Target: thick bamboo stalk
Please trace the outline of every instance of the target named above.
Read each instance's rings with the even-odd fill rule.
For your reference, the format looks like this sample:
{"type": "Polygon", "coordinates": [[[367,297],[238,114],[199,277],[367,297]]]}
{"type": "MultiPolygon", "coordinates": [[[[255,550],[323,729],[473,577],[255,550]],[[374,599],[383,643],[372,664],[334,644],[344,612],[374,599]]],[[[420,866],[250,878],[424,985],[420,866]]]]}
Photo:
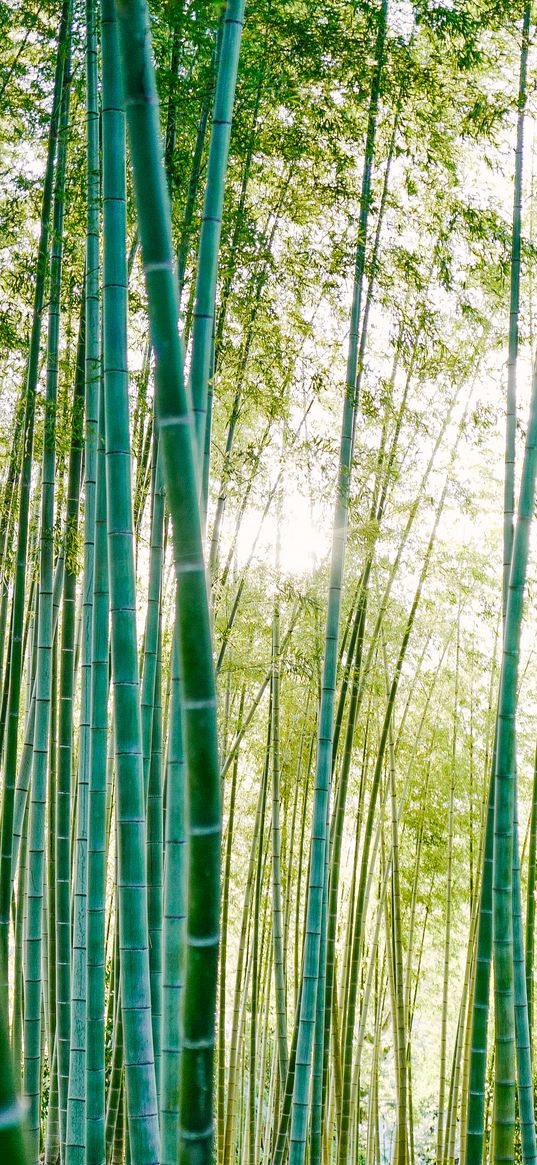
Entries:
{"type": "Polygon", "coordinates": [[[101,33],[103,72],[103,164],[104,260],[103,290],[106,481],[116,782],[116,821],[117,829],[120,986],[125,1066],[125,1083],[130,1153],[134,1165],[158,1165],[160,1155],[157,1100],[152,1039],[147,898],[146,829],[137,643],[127,365],[126,180],[125,167],[125,121],[121,88],[119,31],[113,2],[104,0],[101,7],[101,33]]]}
{"type": "Polygon", "coordinates": [[[169,205],[162,164],[154,71],[145,3],[118,0],[117,7],[121,37],[125,105],[128,120],[134,180],[155,363],[156,407],[167,497],[172,523],[175,571],[178,579],[179,653],[182,684],[188,804],[188,911],[185,986],[183,995],[180,1160],[209,1160],[212,1153],[213,1131],[212,1067],[213,1063],[219,916],[220,782],[217,743],[215,690],[207,587],[202,547],[199,472],[202,442],[196,439],[183,379],[181,347],[177,331],[178,303],[171,239],[169,205]]]}
{"type": "Polygon", "coordinates": [[[495,980],[495,1001],[496,1007],[494,1149],[496,1161],[502,1161],[513,1152],[515,1117],[515,1005],[514,1000],[512,899],[513,889],[513,835],[516,744],[515,724],[519,654],[523,601],[529,546],[529,530],[533,511],[537,457],[537,374],[534,374],[530,412],[523,464],[506,613],[498,711],[496,761],[494,792],[494,833],[493,942],[496,973],[495,980]]]}

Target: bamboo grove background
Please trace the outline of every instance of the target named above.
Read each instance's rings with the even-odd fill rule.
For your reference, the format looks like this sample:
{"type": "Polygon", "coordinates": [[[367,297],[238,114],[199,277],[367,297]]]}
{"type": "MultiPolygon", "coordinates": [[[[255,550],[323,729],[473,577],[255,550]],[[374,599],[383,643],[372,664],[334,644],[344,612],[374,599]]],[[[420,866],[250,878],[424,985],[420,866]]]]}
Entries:
{"type": "Polygon", "coordinates": [[[0,1161],[71,1165],[284,1165],[534,1162],[534,949],[537,836],[535,569],[530,540],[537,467],[537,380],[535,376],[535,24],[531,4],[310,0],[178,0],[146,7],[144,0],[63,0],[63,5],[0,2],[0,1161]]]}

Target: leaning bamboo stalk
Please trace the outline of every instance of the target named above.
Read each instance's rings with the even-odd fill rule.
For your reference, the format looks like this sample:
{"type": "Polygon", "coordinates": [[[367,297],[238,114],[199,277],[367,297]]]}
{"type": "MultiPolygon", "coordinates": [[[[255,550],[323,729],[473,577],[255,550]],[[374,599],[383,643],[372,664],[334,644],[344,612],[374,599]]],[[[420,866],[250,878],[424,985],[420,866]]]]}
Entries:
{"type": "Polygon", "coordinates": [[[216,284],[225,184],[244,12],[245,0],[228,0],[224,17],[208,162],[206,187],[199,246],[196,293],[192,327],[192,346],[190,382],[197,443],[201,453],[204,447],[207,418],[207,398],[213,354],[216,284]]]}
{"type": "Polygon", "coordinates": [[[213,1128],[212,1077],[219,917],[220,779],[218,760],[214,673],[207,588],[202,544],[199,471],[203,433],[195,434],[183,377],[181,347],[177,330],[178,305],[171,238],[169,206],[162,164],[155,81],[146,4],[120,0],[117,5],[121,39],[125,105],[129,127],[135,189],[155,365],[155,398],[167,496],[172,521],[174,560],[178,582],[180,671],[183,683],[183,708],[188,799],[188,912],[182,1048],[180,1160],[188,1160],[195,1150],[202,1161],[212,1154],[213,1128]]]}
{"type": "MultiPolygon", "coordinates": [[[[200,182],[210,112],[213,101],[221,43],[221,17],[213,34],[214,42],[207,85],[201,104],[197,126],[194,147],[192,152],[189,177],[181,223],[177,253],[177,268],[179,301],[181,305],[190,246],[197,198],[200,182]]],[[[187,344],[192,324],[193,303],[192,298],[195,294],[195,285],[193,285],[189,307],[185,321],[185,344],[187,344]]],[[[170,181],[171,171],[166,160],[166,171],[170,181]]]]}

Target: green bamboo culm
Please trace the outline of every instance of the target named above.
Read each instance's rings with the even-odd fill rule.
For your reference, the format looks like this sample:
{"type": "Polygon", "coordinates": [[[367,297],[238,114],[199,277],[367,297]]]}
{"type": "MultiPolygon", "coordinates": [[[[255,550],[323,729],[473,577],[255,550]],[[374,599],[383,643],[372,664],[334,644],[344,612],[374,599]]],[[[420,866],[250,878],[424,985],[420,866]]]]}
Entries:
{"type": "Polygon", "coordinates": [[[127,362],[127,301],[125,124],[120,79],[118,29],[112,0],[101,0],[104,254],[103,285],[103,337],[107,514],[116,784],[116,827],[117,831],[120,986],[130,1158],[133,1165],[158,1165],[160,1154],[157,1104],[152,1035],[149,966],[145,808],[137,640],[127,362]]]}
{"type": "MultiPolygon", "coordinates": [[[[487,1037],[493,933],[492,916],[493,907],[492,898],[495,798],[496,740],[493,756],[486,824],[477,939],[475,988],[472,1006],[472,1023],[466,1152],[467,1165],[481,1165],[483,1160],[485,1108],[485,1087],[487,1056],[487,1037]]],[[[507,394],[505,453],[502,608],[505,621],[507,604],[512,551],[515,501],[516,380],[518,345],[518,322],[520,295],[521,214],[524,117],[526,102],[526,85],[531,3],[526,3],[524,11],[520,62],[513,204],[507,394]]]]}
{"type": "MultiPolygon", "coordinates": [[[[85,632],[89,631],[89,609],[92,635],[90,708],[91,714],[88,802],[88,882],[86,976],[86,1060],[85,1069],[86,1119],[85,1138],[87,1165],[105,1165],[105,1077],[104,1054],[106,845],[106,789],[109,635],[104,422],[104,402],[100,355],[100,328],[99,264],[100,190],[97,22],[97,0],[86,1],[86,338],[85,362],[87,501],[85,544],[85,586],[93,590],[91,606],[84,602],[85,632]],[[97,478],[94,503],[93,477],[97,478]]],[[[89,669],[84,667],[84,680],[89,669]]]]}
{"type": "Polygon", "coordinates": [[[17,760],[20,696],[22,672],[23,625],[24,621],[31,471],[32,465],[36,391],[38,378],[41,328],[49,250],[54,174],[66,51],[71,19],[71,0],[64,0],[60,20],[53,100],[49,132],[43,193],[33,312],[26,381],[23,455],[19,499],[19,514],[12,616],[7,723],[4,757],[4,781],[0,846],[0,970],[2,995],[6,1012],[8,1005],[8,947],[12,878],[13,819],[17,760]]]}
{"type": "MultiPolygon", "coordinates": [[[[55,972],[56,1004],[56,1053],[58,1065],[58,1095],[62,1140],[65,1145],[71,1038],[71,975],[71,904],[70,895],[71,819],[71,787],[73,760],[73,734],[77,570],[77,543],[83,440],[85,374],[85,296],[82,297],[72,417],[72,435],[68,482],[65,529],[65,556],[60,655],[60,673],[58,709],[57,758],[55,771],[51,763],[50,781],[56,785],[56,805],[51,792],[49,814],[55,809],[55,819],[49,818],[49,832],[53,822],[52,839],[55,843],[53,878],[54,901],[49,912],[49,929],[53,930],[55,916],[55,967],[49,962],[50,978],[55,972]]],[[[54,1037],[53,1025],[50,1024],[50,1039],[54,1037]]],[[[52,741],[56,736],[51,729],[52,741]]]]}
{"type": "Polygon", "coordinates": [[[104,433],[104,398],[101,392],[96,511],[95,558],[93,604],[92,697],[88,845],[87,1017],[86,1108],[86,1145],[87,1165],[105,1165],[105,969],[106,851],[107,739],[109,671],[109,614],[104,433]]]}
{"type": "Polygon", "coordinates": [[[160,1068],[162,985],[162,861],[163,845],[161,748],[162,744],[161,673],[161,649],[162,627],[161,610],[164,520],[164,488],[156,427],[153,427],[153,445],[151,497],[151,529],[147,611],[144,638],[141,697],[142,737],[145,800],[147,808],[147,844],[149,932],[153,1038],[157,1095],[160,1095],[160,1068]]]}
{"type": "Polygon", "coordinates": [[[516,715],[517,683],[524,594],[529,548],[529,535],[533,511],[537,465],[537,367],[534,371],[530,414],[523,463],[518,510],[513,542],[512,560],[506,611],[497,724],[494,817],[493,943],[495,967],[495,1001],[496,1027],[495,1036],[494,1152],[496,1162],[512,1159],[514,1150],[515,1106],[515,1007],[514,984],[513,909],[514,796],[516,765],[516,715]]]}
{"type": "Polygon", "coordinates": [[[513,541],[515,502],[516,397],[516,382],[519,339],[520,275],[521,253],[523,154],[530,24],[532,4],[530,0],[526,0],[523,18],[519,76],[517,130],[515,157],[511,251],[511,264],[507,385],[505,451],[503,562],[503,611],[505,619],[513,541]]]}
{"type": "Polygon", "coordinates": [[[162,777],[162,661],[161,657],[162,641],[160,626],[157,644],[157,663],[152,724],[151,754],[147,800],[147,857],[148,879],[148,919],[150,954],[150,972],[153,1040],[157,1097],[160,1093],[162,996],[162,948],[163,912],[162,890],[163,868],[163,800],[162,777]]]}
{"type": "MultiPolygon", "coordinates": [[[[507,601],[507,585],[510,575],[513,542],[514,480],[516,438],[516,377],[519,337],[520,265],[521,253],[523,157],[523,146],[531,8],[531,0],[527,0],[523,18],[519,81],[511,263],[511,282],[505,466],[503,610],[505,620],[507,601]]],[[[533,1165],[537,1154],[531,1059],[531,1047],[526,979],[518,842],[518,821],[516,766],[516,740],[515,736],[513,764],[513,864],[512,879],[513,901],[513,939],[515,1022],[517,1061],[517,1089],[522,1149],[522,1154],[525,1165],[533,1165]]]]}
{"type": "Polygon", "coordinates": [[[24,972],[24,1090],[29,1106],[28,1122],[32,1159],[39,1160],[40,1135],[42,979],[44,870],[45,852],[45,819],[48,776],[52,691],[54,544],[55,483],[56,471],[56,425],[61,285],[65,184],[70,91],[70,35],[67,36],[59,126],[59,137],[53,212],[53,240],[51,249],[47,349],[47,365],[42,472],[36,678],[36,709],[33,746],[33,763],[28,828],[29,834],[27,902],[24,972]]]}
{"type": "Polygon", "coordinates": [[[526,916],[525,953],[525,968],[528,1011],[528,1023],[531,1047],[533,1028],[533,978],[535,927],[535,891],[537,847],[537,750],[535,752],[532,793],[532,804],[530,824],[530,837],[528,851],[527,899],[526,916]]]}
{"type": "Polygon", "coordinates": [[[522,1151],[522,1155],[525,1165],[533,1165],[537,1155],[535,1129],[531,1051],[525,969],[524,935],[522,913],[520,866],[518,839],[517,783],[515,769],[514,796],[513,852],[513,940],[515,1021],[517,1056],[517,1090],[522,1151]]]}
{"type": "Polygon", "coordinates": [[[476,949],[476,964],[472,1019],[466,1147],[466,1165],[481,1165],[483,1158],[485,1123],[485,1087],[487,1056],[487,1031],[489,1007],[490,979],[492,952],[492,896],[494,829],[494,782],[495,754],[494,750],[493,769],[490,779],[486,818],[476,949]]]}
{"type": "MultiPolygon", "coordinates": [[[[281,670],[280,643],[280,597],[276,588],[272,630],[272,689],[271,714],[272,794],[272,913],[273,945],[279,1077],[282,1087],[285,1083],[288,1067],[285,979],[285,961],[283,943],[283,923],[281,873],[281,834],[280,811],[281,792],[280,771],[280,674],[281,670]]],[[[280,585],[279,566],[280,518],[278,520],[276,559],[276,587],[280,585]]]]}
{"type": "Polygon", "coordinates": [[[80,670],[80,711],[78,731],[78,760],[76,774],[75,842],[73,860],[73,920],[70,1053],[67,1111],[66,1165],[82,1165],[85,1160],[86,1120],[86,1049],[87,1013],[86,1001],[87,949],[87,893],[88,803],[90,774],[93,607],[99,382],[100,373],[99,278],[99,132],[97,84],[96,10],[94,1],[86,4],[86,124],[87,138],[86,161],[86,299],[87,332],[85,358],[85,466],[84,485],[85,497],[80,670]]]}
{"type": "Polygon", "coordinates": [[[192,403],[195,419],[197,442],[202,453],[204,448],[206,421],[210,419],[207,402],[213,357],[216,288],[226,173],[245,5],[245,0],[227,0],[223,25],[207,170],[207,178],[199,247],[195,301],[192,326],[192,350],[190,376],[192,403]]]}
{"type": "Polygon", "coordinates": [[[172,647],[170,709],[167,760],[167,797],[165,821],[165,851],[163,907],[163,946],[160,1114],[162,1165],[177,1165],[179,1145],[180,1024],[181,1002],[184,978],[185,910],[185,816],[184,761],[182,739],[178,636],[175,629],[172,647]]]}
{"type": "Polygon", "coordinates": [[[0,1004],[0,1159],[8,1165],[27,1165],[29,1161],[24,1130],[24,1112],[23,1107],[16,1094],[8,1035],[7,1020],[2,1004],[0,1004]]]}
{"type": "Polygon", "coordinates": [[[188,881],[185,977],[181,1031],[180,1164],[212,1162],[214,1131],[213,1104],[213,1069],[219,925],[219,897],[221,821],[215,685],[207,581],[203,554],[199,492],[200,453],[183,377],[182,350],[178,332],[178,294],[171,235],[170,211],[161,149],[158,104],[147,8],[140,0],[116,1],[120,30],[124,92],[132,160],[135,195],[147,292],[151,336],[155,360],[155,401],[166,493],[172,524],[174,560],[178,586],[177,623],[187,792],[188,881]]]}
{"type": "MultiPolygon", "coordinates": [[[[513,562],[517,532],[513,533],[515,494],[516,383],[520,289],[521,221],[524,121],[531,4],[525,3],[520,61],[513,209],[505,460],[504,508],[504,564],[502,606],[504,623],[504,645],[497,726],[494,778],[494,848],[493,931],[495,966],[496,1048],[495,1075],[494,1150],[496,1158],[512,1145],[514,1093],[509,1032],[513,1021],[515,1027],[523,1158],[527,1163],[535,1159],[535,1138],[527,1005],[524,964],[517,834],[516,751],[516,679],[519,659],[505,656],[506,650],[518,652],[526,565],[513,562]],[[511,808],[511,839],[507,839],[505,815],[509,804],[511,808]],[[511,886],[511,917],[507,916],[507,898],[509,882],[511,886]],[[510,874],[504,866],[510,849],[512,865],[510,874]],[[520,594],[520,611],[511,589],[514,581],[516,595],[520,594]],[[503,794],[502,805],[497,802],[499,789],[503,794]],[[499,1131],[500,1147],[495,1137],[499,1131]],[[509,603],[514,607],[509,616],[509,603]]],[[[532,472],[528,466],[529,436],[528,432],[517,521],[520,525],[525,475],[532,472]]]]}

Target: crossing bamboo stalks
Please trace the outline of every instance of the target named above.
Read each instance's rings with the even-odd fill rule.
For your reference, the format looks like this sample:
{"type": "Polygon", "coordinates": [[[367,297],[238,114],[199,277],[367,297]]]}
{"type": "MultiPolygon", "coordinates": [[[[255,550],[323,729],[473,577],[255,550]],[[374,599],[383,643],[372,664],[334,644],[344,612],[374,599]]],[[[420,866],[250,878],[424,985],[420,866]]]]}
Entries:
{"type": "Polygon", "coordinates": [[[216,707],[208,598],[201,535],[199,472],[202,432],[196,436],[183,380],[181,347],[177,331],[178,305],[171,237],[168,199],[161,159],[155,83],[145,4],[117,4],[120,27],[125,101],[130,135],[134,179],[155,362],[156,408],[167,498],[172,520],[174,559],[178,585],[178,632],[188,798],[188,903],[185,982],[183,999],[180,1122],[180,1161],[211,1159],[213,1132],[212,1075],[219,931],[220,789],[216,725],[216,707]]]}

